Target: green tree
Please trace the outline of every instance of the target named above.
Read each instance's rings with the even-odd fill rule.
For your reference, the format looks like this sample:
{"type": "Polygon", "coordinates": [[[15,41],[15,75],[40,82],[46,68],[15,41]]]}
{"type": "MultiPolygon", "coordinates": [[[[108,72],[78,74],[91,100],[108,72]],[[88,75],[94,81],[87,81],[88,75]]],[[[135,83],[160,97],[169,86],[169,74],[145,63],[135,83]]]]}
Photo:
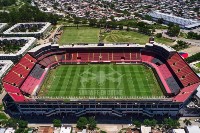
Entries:
{"type": "Polygon", "coordinates": [[[174,26],[169,26],[168,29],[167,34],[172,37],[178,36],[180,31],[180,27],[177,25],[172,25],[174,26]]]}
{"type": "Polygon", "coordinates": [[[179,124],[178,120],[174,120],[170,118],[165,118],[163,122],[163,123],[165,127],[165,128],[169,129],[170,128],[176,128],[180,126],[180,122],[179,124]]]}
{"type": "Polygon", "coordinates": [[[161,38],[162,37],[162,33],[157,33],[156,36],[157,38],[161,38]]]}
{"type": "Polygon", "coordinates": [[[61,121],[57,119],[54,119],[53,122],[54,127],[61,127],[61,121]]]}
{"type": "Polygon", "coordinates": [[[89,22],[89,26],[95,26],[97,22],[97,20],[95,19],[90,19],[89,22]]]}
{"type": "Polygon", "coordinates": [[[93,117],[89,117],[88,122],[88,127],[90,130],[94,130],[96,127],[97,122],[95,120],[93,117]]]}
{"type": "Polygon", "coordinates": [[[190,120],[188,119],[186,119],[183,121],[187,126],[192,124],[190,120]]]}
{"type": "Polygon", "coordinates": [[[18,121],[19,125],[19,128],[27,128],[28,122],[26,121],[20,120],[18,121]]]}
{"type": "Polygon", "coordinates": [[[189,63],[196,61],[200,59],[200,52],[198,53],[197,53],[187,58],[186,61],[189,63]]]}
{"type": "Polygon", "coordinates": [[[17,133],[24,133],[24,128],[19,128],[14,132],[17,133]]]}
{"type": "Polygon", "coordinates": [[[133,122],[133,126],[134,124],[138,129],[141,125],[141,122],[137,120],[134,120],[133,122]]]}
{"type": "Polygon", "coordinates": [[[164,20],[163,18],[160,18],[156,21],[160,24],[163,24],[164,20]]]}
{"type": "Polygon", "coordinates": [[[77,122],[77,128],[82,129],[86,128],[88,123],[88,121],[86,117],[80,117],[77,122]]]}
{"type": "Polygon", "coordinates": [[[80,18],[76,18],[78,17],[74,18],[74,24],[78,25],[77,26],[77,30],[79,28],[80,20],[80,18]]]}
{"type": "Polygon", "coordinates": [[[157,120],[153,119],[150,121],[150,126],[153,127],[155,127],[157,124],[157,120]]]}
{"type": "Polygon", "coordinates": [[[146,126],[150,126],[151,125],[151,121],[149,119],[145,119],[143,122],[144,125],[146,126]]]}

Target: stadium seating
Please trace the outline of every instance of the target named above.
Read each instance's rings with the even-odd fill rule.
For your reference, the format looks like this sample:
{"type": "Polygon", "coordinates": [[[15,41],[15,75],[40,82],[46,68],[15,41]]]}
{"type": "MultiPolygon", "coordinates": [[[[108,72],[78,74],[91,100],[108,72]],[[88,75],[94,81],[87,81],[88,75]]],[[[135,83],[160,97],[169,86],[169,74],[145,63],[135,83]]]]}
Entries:
{"type": "Polygon", "coordinates": [[[36,62],[36,59],[35,59],[28,54],[26,54],[19,62],[19,63],[15,65],[3,79],[3,82],[5,82],[15,86],[20,87],[23,82],[30,72],[31,70],[34,66],[36,62]]]}
{"type": "Polygon", "coordinates": [[[196,83],[199,82],[199,78],[198,77],[191,69],[188,65],[186,62],[185,64],[185,62],[177,52],[176,54],[174,54],[171,58],[170,57],[167,61],[170,66],[176,75],[180,80],[180,82],[184,85],[182,86],[186,87],[188,86],[196,83]]]}
{"type": "Polygon", "coordinates": [[[40,78],[42,75],[44,71],[43,67],[42,69],[41,66],[38,64],[37,63],[30,74],[30,76],[31,76],[37,79],[41,79],[40,78]]]}
{"type": "Polygon", "coordinates": [[[158,74],[168,94],[172,94],[176,95],[180,91],[180,87],[176,80],[172,75],[172,74],[169,69],[166,65],[167,64],[163,64],[163,63],[154,53],[147,51],[142,51],[142,61],[147,63],[154,67],[158,74]]]}
{"type": "Polygon", "coordinates": [[[147,62],[151,62],[155,55],[153,53],[146,51],[142,51],[142,56],[141,54],[142,61],[147,62]]]}
{"type": "Polygon", "coordinates": [[[200,84],[200,82],[197,83],[189,86],[188,86],[182,89],[180,93],[173,98],[173,101],[178,102],[185,102],[183,101],[187,100],[188,97],[193,93],[194,93],[194,92],[200,84]]]}
{"type": "Polygon", "coordinates": [[[13,99],[13,100],[17,102],[21,102],[26,101],[26,99],[22,94],[18,93],[9,93],[9,94],[13,99]]]}
{"type": "Polygon", "coordinates": [[[5,87],[6,92],[11,93],[21,93],[19,88],[13,86],[7,83],[3,83],[4,89],[5,87]]]}

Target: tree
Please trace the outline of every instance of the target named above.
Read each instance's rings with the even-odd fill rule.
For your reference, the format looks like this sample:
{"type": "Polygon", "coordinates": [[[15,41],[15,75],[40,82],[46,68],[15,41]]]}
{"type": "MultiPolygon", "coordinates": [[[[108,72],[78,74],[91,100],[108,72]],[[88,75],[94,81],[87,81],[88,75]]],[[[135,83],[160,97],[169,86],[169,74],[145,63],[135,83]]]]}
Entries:
{"type": "Polygon", "coordinates": [[[145,119],[143,122],[144,125],[146,126],[150,126],[151,121],[149,119],[145,119]]]}
{"type": "Polygon", "coordinates": [[[164,20],[163,18],[160,18],[156,21],[160,24],[163,24],[164,20]]]}
{"type": "Polygon", "coordinates": [[[141,122],[137,120],[134,120],[133,122],[133,126],[134,124],[138,129],[141,125],[141,122]]]}
{"type": "Polygon", "coordinates": [[[86,128],[86,127],[88,123],[88,121],[86,117],[80,117],[77,122],[77,128],[82,129],[86,128]]]}
{"type": "Polygon", "coordinates": [[[161,38],[162,37],[162,33],[157,33],[156,36],[157,38],[161,38]]]}
{"type": "Polygon", "coordinates": [[[97,123],[93,117],[89,117],[88,122],[88,127],[91,131],[92,130],[96,128],[96,126],[97,123]]]}
{"type": "Polygon", "coordinates": [[[197,53],[187,58],[186,61],[189,63],[199,60],[200,55],[200,51],[199,53],[197,53]]]}
{"type": "Polygon", "coordinates": [[[188,119],[186,119],[183,121],[187,126],[192,124],[190,120],[188,119]]]}
{"type": "Polygon", "coordinates": [[[97,22],[97,20],[95,19],[90,19],[89,22],[89,26],[95,26],[97,22]]]}
{"type": "Polygon", "coordinates": [[[150,121],[150,126],[153,127],[155,127],[157,123],[157,120],[153,119],[150,121]]]}
{"type": "Polygon", "coordinates": [[[16,129],[18,125],[17,124],[17,120],[12,118],[11,118],[6,121],[5,122],[5,126],[8,127],[12,127],[16,129]]]}
{"type": "Polygon", "coordinates": [[[177,36],[178,36],[180,31],[180,27],[177,25],[172,25],[174,26],[169,26],[168,29],[167,34],[172,37],[177,36]]]}
{"type": "Polygon", "coordinates": [[[165,118],[163,122],[163,123],[165,127],[165,128],[169,129],[170,128],[176,128],[180,126],[180,122],[179,124],[178,120],[174,120],[170,118],[165,118]]]}
{"type": "Polygon", "coordinates": [[[74,18],[74,24],[77,24],[77,30],[79,28],[78,24],[80,23],[80,18],[76,18],[78,17],[74,18]]]}
{"type": "Polygon", "coordinates": [[[17,133],[24,133],[24,128],[19,128],[14,132],[17,133]]]}
{"type": "Polygon", "coordinates": [[[27,128],[28,122],[27,121],[19,120],[18,124],[19,122],[19,128],[27,128]]]}
{"type": "Polygon", "coordinates": [[[61,127],[61,121],[57,119],[54,119],[53,122],[54,127],[61,127]]]}

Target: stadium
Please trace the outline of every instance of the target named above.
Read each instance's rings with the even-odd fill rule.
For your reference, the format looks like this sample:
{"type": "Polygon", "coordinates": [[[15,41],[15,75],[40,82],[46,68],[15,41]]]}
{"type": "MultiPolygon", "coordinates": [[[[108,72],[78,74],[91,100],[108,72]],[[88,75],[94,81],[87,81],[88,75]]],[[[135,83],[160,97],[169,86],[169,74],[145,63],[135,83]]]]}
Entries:
{"type": "Polygon", "coordinates": [[[164,116],[180,116],[184,115],[184,111],[182,111],[196,92],[200,84],[200,79],[196,74],[177,52],[170,47],[152,42],[145,45],[133,44],[105,44],[101,43],[97,44],[67,45],[60,46],[57,44],[47,44],[38,46],[32,49],[25,55],[21,59],[18,63],[14,65],[8,73],[2,79],[3,88],[7,91],[8,95],[3,102],[10,114],[51,116],[56,114],[65,115],[80,116],[88,114],[107,114],[120,117],[131,114],[145,115],[151,117],[159,115],[164,116]]]}

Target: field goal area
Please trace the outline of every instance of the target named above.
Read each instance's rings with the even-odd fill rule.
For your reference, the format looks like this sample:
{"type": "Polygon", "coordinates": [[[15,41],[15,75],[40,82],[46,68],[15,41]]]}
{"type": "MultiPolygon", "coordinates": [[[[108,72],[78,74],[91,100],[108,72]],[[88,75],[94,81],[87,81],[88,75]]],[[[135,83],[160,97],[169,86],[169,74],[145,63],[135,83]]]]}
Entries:
{"type": "Polygon", "coordinates": [[[160,97],[164,96],[160,86],[151,68],[146,66],[143,64],[83,64],[79,65],[61,65],[51,69],[46,77],[39,93],[37,97],[62,98],[70,99],[75,98],[76,99],[93,98],[99,99],[110,98],[143,98],[160,97]]]}

